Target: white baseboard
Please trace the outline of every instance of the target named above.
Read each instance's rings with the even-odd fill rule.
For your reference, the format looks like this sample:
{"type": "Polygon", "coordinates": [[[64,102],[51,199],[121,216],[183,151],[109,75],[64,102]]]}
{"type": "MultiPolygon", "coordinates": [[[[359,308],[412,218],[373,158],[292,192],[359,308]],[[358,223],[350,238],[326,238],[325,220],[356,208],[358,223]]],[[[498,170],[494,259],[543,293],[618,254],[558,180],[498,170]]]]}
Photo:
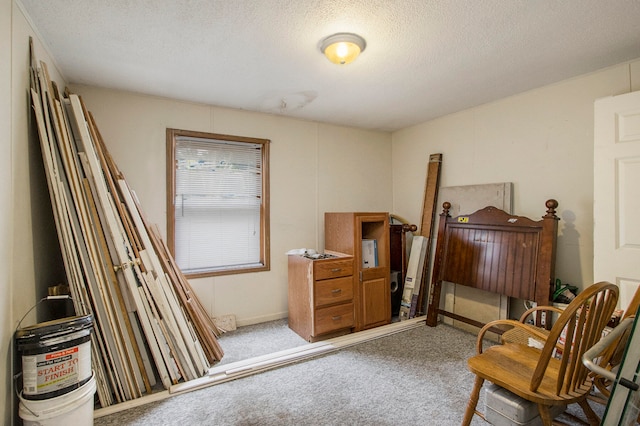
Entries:
{"type": "Polygon", "coordinates": [[[266,315],[247,318],[236,318],[236,323],[238,327],[259,324],[266,322],[273,321],[286,318],[288,317],[288,312],[287,311],[266,315]]]}

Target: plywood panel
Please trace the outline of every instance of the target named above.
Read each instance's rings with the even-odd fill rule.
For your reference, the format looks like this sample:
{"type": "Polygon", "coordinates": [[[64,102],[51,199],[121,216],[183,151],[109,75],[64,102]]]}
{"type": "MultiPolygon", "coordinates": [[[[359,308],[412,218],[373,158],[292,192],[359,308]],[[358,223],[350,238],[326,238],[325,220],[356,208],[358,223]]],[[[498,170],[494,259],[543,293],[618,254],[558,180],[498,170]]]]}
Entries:
{"type": "MultiPolygon", "coordinates": [[[[488,206],[494,206],[508,213],[512,213],[512,183],[501,183],[444,187],[440,187],[436,215],[440,214],[442,210],[442,204],[446,201],[451,203],[450,215],[454,217],[463,214],[469,214],[488,206]]],[[[443,305],[447,311],[469,317],[481,322],[485,323],[495,319],[508,317],[508,298],[485,291],[460,285],[456,286],[450,283],[443,283],[443,305]]],[[[473,326],[445,317],[443,322],[474,332],[478,330],[473,326]]]]}

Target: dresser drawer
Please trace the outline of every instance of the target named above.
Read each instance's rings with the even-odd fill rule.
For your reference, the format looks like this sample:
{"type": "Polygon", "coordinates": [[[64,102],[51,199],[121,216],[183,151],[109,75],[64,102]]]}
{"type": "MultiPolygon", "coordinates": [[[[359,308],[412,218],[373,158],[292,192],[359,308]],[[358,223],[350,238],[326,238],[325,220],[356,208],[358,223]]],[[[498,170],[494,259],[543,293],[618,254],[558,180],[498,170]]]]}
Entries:
{"type": "Polygon", "coordinates": [[[314,295],[314,305],[316,308],[332,304],[351,301],[353,297],[353,285],[352,276],[320,281],[315,282],[314,295]]]}
{"type": "Polygon", "coordinates": [[[337,260],[328,262],[316,261],[314,264],[314,277],[316,280],[320,280],[341,277],[353,275],[353,259],[348,260],[337,260]]]}
{"type": "Polygon", "coordinates": [[[315,316],[315,326],[314,335],[318,335],[346,328],[352,327],[354,324],[354,307],[353,303],[348,303],[344,304],[318,309],[315,316]]]}

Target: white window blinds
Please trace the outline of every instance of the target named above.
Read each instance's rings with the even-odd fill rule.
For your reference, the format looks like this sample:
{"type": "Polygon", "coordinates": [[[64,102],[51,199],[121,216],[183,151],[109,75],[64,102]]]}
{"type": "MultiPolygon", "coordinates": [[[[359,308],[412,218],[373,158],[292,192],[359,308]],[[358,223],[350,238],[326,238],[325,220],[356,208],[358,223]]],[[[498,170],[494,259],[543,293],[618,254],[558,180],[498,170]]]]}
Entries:
{"type": "Polygon", "coordinates": [[[261,209],[263,200],[262,187],[262,144],[177,136],[175,143],[175,197],[174,201],[175,227],[175,259],[179,267],[187,273],[225,269],[244,268],[261,264],[261,209]]]}

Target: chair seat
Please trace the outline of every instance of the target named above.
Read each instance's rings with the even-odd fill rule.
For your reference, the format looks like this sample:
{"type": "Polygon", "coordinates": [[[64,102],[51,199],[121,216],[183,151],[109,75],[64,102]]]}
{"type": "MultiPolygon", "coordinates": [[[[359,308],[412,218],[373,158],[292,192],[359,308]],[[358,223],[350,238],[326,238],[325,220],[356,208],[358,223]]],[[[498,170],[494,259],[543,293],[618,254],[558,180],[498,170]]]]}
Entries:
{"type": "Polygon", "coordinates": [[[556,391],[557,378],[560,364],[559,360],[551,358],[540,386],[536,392],[529,391],[530,383],[540,356],[540,350],[524,345],[512,343],[504,343],[506,344],[493,346],[468,360],[468,365],[471,372],[512,392],[521,397],[539,404],[550,405],[569,404],[583,397],[591,388],[590,381],[579,387],[579,392],[566,393],[562,392],[558,395],[556,391]]]}

